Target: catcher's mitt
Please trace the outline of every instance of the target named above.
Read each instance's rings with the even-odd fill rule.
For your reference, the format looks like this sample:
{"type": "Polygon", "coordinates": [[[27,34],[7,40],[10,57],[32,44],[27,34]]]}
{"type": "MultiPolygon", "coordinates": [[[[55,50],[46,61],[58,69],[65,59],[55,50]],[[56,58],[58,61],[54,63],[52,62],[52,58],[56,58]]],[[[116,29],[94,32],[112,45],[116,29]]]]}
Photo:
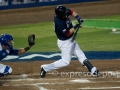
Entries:
{"type": "Polygon", "coordinates": [[[35,43],[35,35],[34,34],[30,34],[28,37],[28,42],[29,46],[33,46],[35,43]]]}

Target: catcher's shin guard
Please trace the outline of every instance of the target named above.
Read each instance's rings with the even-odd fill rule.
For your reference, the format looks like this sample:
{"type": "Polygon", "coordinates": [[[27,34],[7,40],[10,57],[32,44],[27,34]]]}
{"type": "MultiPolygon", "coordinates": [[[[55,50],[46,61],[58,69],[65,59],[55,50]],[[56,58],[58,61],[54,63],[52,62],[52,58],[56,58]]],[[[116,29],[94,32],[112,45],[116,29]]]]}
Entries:
{"type": "Polygon", "coordinates": [[[11,74],[12,70],[12,68],[8,66],[6,66],[3,73],[0,73],[0,78],[2,76],[11,74]]]}

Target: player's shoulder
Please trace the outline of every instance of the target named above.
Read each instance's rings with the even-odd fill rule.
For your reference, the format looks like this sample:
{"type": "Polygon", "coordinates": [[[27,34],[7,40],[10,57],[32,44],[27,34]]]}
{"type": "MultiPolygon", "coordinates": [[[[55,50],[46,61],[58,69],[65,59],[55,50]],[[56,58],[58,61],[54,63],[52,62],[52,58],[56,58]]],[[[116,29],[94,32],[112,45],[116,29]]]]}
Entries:
{"type": "Polygon", "coordinates": [[[60,21],[60,20],[55,14],[54,17],[54,21],[60,21]]]}
{"type": "Polygon", "coordinates": [[[71,15],[71,9],[67,8],[67,16],[71,15]]]}
{"type": "Polygon", "coordinates": [[[59,19],[55,14],[54,19],[54,23],[59,24],[63,23],[63,20],[59,19]]]}
{"type": "Polygon", "coordinates": [[[69,11],[70,13],[71,9],[67,8],[66,8],[68,12],[69,11]]]}

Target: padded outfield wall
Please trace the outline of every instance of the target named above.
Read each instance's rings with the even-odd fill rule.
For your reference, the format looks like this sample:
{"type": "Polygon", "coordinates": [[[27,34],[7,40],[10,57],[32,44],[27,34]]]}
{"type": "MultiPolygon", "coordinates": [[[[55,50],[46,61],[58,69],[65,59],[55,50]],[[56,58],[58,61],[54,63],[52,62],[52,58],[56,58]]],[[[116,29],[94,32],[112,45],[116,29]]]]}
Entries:
{"type": "Polygon", "coordinates": [[[87,2],[100,1],[102,0],[0,0],[0,10],[12,9],[19,8],[27,8],[32,7],[47,6],[53,5],[66,4],[76,3],[87,2]]]}

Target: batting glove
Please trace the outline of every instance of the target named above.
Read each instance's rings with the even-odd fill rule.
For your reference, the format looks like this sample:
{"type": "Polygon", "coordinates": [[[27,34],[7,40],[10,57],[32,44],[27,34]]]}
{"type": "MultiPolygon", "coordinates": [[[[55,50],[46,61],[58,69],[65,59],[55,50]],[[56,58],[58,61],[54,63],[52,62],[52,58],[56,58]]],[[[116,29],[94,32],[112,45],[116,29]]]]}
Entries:
{"type": "Polygon", "coordinates": [[[80,18],[79,15],[77,15],[74,17],[78,20],[79,24],[82,24],[83,23],[83,19],[80,18]]]}
{"type": "Polygon", "coordinates": [[[79,24],[77,24],[73,27],[76,31],[76,27],[77,28],[81,25],[79,24]]]}

